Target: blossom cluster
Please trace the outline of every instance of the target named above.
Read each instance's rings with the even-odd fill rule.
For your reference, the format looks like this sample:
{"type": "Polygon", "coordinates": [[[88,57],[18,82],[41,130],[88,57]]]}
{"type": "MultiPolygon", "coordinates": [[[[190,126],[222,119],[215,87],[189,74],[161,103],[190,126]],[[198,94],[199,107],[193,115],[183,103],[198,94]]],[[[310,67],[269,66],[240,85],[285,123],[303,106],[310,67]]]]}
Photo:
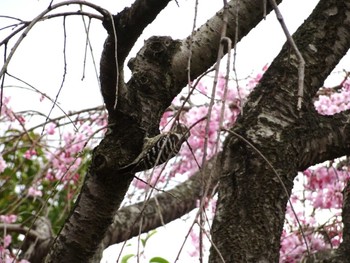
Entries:
{"type": "Polygon", "coordinates": [[[302,256],[306,253],[307,249],[305,242],[307,242],[310,252],[315,252],[324,249],[338,247],[342,239],[342,233],[341,210],[343,198],[342,191],[350,177],[348,171],[334,166],[327,167],[325,166],[320,166],[316,168],[306,170],[296,178],[295,183],[298,186],[294,189],[290,200],[297,214],[295,215],[291,207],[290,202],[287,207],[286,218],[286,222],[281,239],[281,255],[280,262],[291,262],[289,263],[299,262],[302,256]],[[307,241],[305,241],[298,224],[296,220],[296,216],[303,228],[304,235],[307,241]]]}
{"type": "Polygon", "coordinates": [[[6,234],[6,224],[11,224],[16,222],[17,220],[17,216],[13,214],[9,214],[11,215],[0,215],[0,222],[4,223],[5,225],[5,234],[2,239],[0,237],[1,242],[0,247],[0,262],[9,263],[15,262],[20,263],[29,263],[28,261],[23,259],[18,261],[15,256],[11,252],[9,248],[9,247],[12,242],[12,237],[10,234],[6,234]]]}
{"type": "Polygon", "coordinates": [[[329,91],[327,95],[320,95],[314,104],[316,109],[320,114],[327,115],[333,115],[340,112],[350,109],[350,80],[346,80],[343,84],[341,88],[341,89],[333,91],[332,89],[328,89],[329,91]]]}
{"type": "MultiPolygon", "coordinates": [[[[40,119],[40,114],[33,123],[33,117],[31,113],[16,113],[10,106],[10,97],[4,97],[1,113],[1,120],[0,125],[1,129],[0,158],[0,182],[4,199],[0,199],[2,210],[3,215],[0,215],[0,221],[7,224],[19,223],[32,218],[31,213],[23,213],[24,207],[30,207],[32,214],[39,210],[41,206],[50,195],[52,209],[66,210],[62,206],[70,206],[79,188],[82,173],[86,171],[85,160],[89,152],[85,148],[90,148],[96,141],[96,130],[102,131],[106,124],[106,115],[99,111],[94,114],[89,112],[76,114],[69,113],[71,117],[66,115],[50,119],[50,121],[40,119]],[[6,215],[7,209],[16,215],[6,215]],[[17,202],[22,206],[16,205],[17,202]]],[[[0,262],[23,262],[27,261],[12,261],[16,258],[8,248],[13,241],[14,237],[6,233],[6,224],[5,231],[0,248],[0,262]]]]}

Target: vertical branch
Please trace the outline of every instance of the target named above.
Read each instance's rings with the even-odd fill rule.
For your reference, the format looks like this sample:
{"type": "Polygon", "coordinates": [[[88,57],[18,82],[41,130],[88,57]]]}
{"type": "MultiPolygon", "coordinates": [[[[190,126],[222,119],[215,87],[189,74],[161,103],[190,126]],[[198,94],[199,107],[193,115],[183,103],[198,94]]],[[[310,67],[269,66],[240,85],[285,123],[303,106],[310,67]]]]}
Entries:
{"type": "MultiPolygon", "coordinates": [[[[241,115],[243,115],[243,111],[242,98],[240,92],[240,90],[238,80],[238,76],[236,68],[237,47],[237,43],[239,39],[238,37],[239,27],[238,29],[239,21],[239,16],[238,18],[239,10],[239,0],[237,0],[236,12],[235,29],[234,45],[233,62],[233,71],[235,78],[237,92],[240,103],[239,108],[241,115]]],[[[264,10],[264,15],[266,11],[267,10],[264,10]]]]}
{"type": "Polygon", "coordinates": [[[88,46],[89,46],[89,36],[91,21],[91,19],[89,19],[89,22],[87,26],[86,25],[84,17],[82,15],[82,19],[86,35],[85,47],[84,52],[83,69],[81,81],[83,81],[85,78],[86,62],[88,46]]]}
{"type": "MultiPolygon", "coordinates": [[[[66,77],[67,72],[67,68],[66,49],[66,44],[67,40],[66,29],[66,16],[64,16],[63,19],[63,42],[64,40],[63,47],[63,54],[64,66],[64,70],[61,84],[55,98],[53,102],[53,104],[46,118],[46,122],[48,121],[53,110],[57,104],[57,101],[60,94],[64,85],[66,77]]],[[[45,125],[43,125],[43,129],[42,130],[41,135],[43,135],[45,127],[45,125]]]]}
{"type": "Polygon", "coordinates": [[[189,47],[189,53],[187,69],[188,75],[187,74],[188,80],[188,84],[190,88],[191,84],[191,63],[192,53],[193,41],[193,37],[195,32],[197,16],[198,12],[198,0],[196,0],[195,5],[195,9],[193,25],[191,34],[190,38],[189,47]]]}
{"type": "MultiPolygon", "coordinates": [[[[5,74],[1,75],[0,74],[1,81],[0,98],[0,117],[1,117],[3,102],[3,93],[5,77],[5,74]]],[[[7,46],[7,43],[5,43],[4,48],[4,63],[6,63],[7,46]]]]}
{"type": "MultiPolygon", "coordinates": [[[[227,26],[228,22],[228,4],[226,0],[223,0],[224,7],[223,10],[223,24],[221,30],[221,37],[218,51],[217,60],[215,66],[215,75],[213,83],[211,98],[208,109],[207,120],[205,131],[205,135],[203,149],[202,167],[204,167],[206,163],[208,142],[208,137],[210,126],[212,109],[214,105],[216,90],[220,67],[220,63],[224,53],[224,44],[222,40],[226,37],[227,26]]],[[[203,242],[202,242],[204,234],[203,232],[204,226],[204,211],[203,211],[205,204],[205,198],[206,198],[209,185],[209,182],[205,182],[203,178],[202,182],[202,186],[204,190],[200,200],[199,211],[199,216],[200,234],[199,238],[200,242],[200,262],[202,262],[203,254],[203,242]]]]}
{"type": "Polygon", "coordinates": [[[283,30],[287,38],[287,40],[294,50],[295,51],[299,61],[298,72],[298,96],[297,109],[300,110],[302,105],[303,96],[304,90],[304,79],[305,73],[304,75],[305,67],[305,61],[294,41],[294,40],[290,34],[285,23],[282,15],[279,10],[275,0],[270,0],[271,5],[272,5],[275,12],[277,18],[280,23],[283,30]]]}
{"type": "Polygon", "coordinates": [[[114,41],[114,47],[115,63],[116,77],[115,98],[114,107],[113,105],[114,110],[116,110],[118,101],[119,87],[119,74],[118,55],[118,45],[117,40],[118,42],[117,35],[117,34],[114,20],[112,15],[110,12],[110,19],[111,19],[114,41]]]}
{"type": "Polygon", "coordinates": [[[219,129],[217,134],[217,138],[216,147],[215,153],[217,153],[219,148],[220,139],[221,127],[223,127],[223,122],[224,118],[225,108],[226,103],[228,86],[229,78],[230,66],[231,54],[232,44],[231,39],[227,37],[223,37],[222,40],[222,45],[225,41],[226,42],[228,51],[227,58],[226,74],[225,79],[225,83],[224,92],[222,100],[222,105],[220,114],[220,118],[219,129]]]}

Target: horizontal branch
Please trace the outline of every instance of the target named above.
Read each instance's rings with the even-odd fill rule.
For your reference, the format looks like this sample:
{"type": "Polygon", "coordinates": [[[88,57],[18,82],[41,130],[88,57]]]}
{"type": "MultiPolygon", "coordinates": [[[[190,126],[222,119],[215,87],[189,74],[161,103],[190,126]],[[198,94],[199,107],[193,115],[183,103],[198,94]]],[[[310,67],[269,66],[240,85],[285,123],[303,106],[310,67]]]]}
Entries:
{"type": "Polygon", "coordinates": [[[313,114],[309,113],[309,115],[304,117],[304,121],[307,122],[309,131],[307,134],[304,130],[300,136],[303,136],[303,140],[295,141],[295,147],[300,150],[299,166],[301,171],[312,165],[337,158],[346,155],[350,155],[350,111],[346,111],[341,113],[330,116],[325,116],[319,115],[314,109],[313,114]]]}
{"type": "Polygon", "coordinates": [[[150,199],[147,203],[141,202],[121,208],[115,215],[113,224],[110,227],[102,245],[105,248],[113,244],[122,242],[140,234],[139,222],[142,221],[141,233],[144,233],[168,223],[185,215],[197,207],[197,201],[201,198],[201,194],[204,192],[201,185],[202,180],[209,181],[209,177],[211,177],[209,189],[208,193],[211,194],[213,189],[217,183],[218,169],[216,161],[219,157],[213,157],[207,164],[203,172],[198,171],[189,179],[170,190],[159,194],[155,197],[150,199]]]}
{"type": "Polygon", "coordinates": [[[0,228],[1,230],[5,230],[8,232],[14,232],[20,234],[27,235],[28,238],[32,240],[39,239],[46,239],[46,237],[41,237],[41,235],[36,231],[20,224],[0,224],[0,228]]]}

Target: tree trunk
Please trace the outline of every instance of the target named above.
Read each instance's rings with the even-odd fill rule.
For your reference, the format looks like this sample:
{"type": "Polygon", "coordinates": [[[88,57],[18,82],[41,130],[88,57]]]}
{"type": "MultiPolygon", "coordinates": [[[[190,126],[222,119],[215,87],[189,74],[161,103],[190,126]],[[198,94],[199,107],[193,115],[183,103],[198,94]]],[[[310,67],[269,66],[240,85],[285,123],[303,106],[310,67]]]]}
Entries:
{"type": "Polygon", "coordinates": [[[287,202],[293,186],[293,180],[299,171],[319,162],[349,153],[349,129],[348,116],[341,114],[331,117],[323,117],[318,115],[313,106],[312,99],[327,76],[350,47],[350,1],[322,0],[310,16],[298,30],[293,37],[306,62],[303,106],[301,110],[297,111],[298,64],[297,57],[287,43],[283,48],[249,98],[244,110],[244,115],[240,117],[225,141],[221,166],[222,167],[217,209],[212,229],[212,236],[215,246],[211,247],[210,262],[245,262],[279,262],[280,239],[287,202]]]}

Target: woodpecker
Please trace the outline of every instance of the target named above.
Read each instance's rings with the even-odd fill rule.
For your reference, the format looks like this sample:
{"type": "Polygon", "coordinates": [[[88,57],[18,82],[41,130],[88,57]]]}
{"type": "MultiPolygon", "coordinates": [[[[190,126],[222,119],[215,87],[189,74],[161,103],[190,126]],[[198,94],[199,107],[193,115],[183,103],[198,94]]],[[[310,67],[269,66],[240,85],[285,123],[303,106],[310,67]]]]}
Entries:
{"type": "Polygon", "coordinates": [[[180,150],[182,145],[187,139],[190,135],[190,133],[186,126],[179,124],[174,131],[171,131],[163,133],[151,138],[146,137],[144,141],[144,145],[142,151],[135,160],[131,163],[119,169],[118,168],[118,172],[124,173],[129,172],[138,172],[150,169],[154,167],[164,163],[175,156],[180,150]]]}

